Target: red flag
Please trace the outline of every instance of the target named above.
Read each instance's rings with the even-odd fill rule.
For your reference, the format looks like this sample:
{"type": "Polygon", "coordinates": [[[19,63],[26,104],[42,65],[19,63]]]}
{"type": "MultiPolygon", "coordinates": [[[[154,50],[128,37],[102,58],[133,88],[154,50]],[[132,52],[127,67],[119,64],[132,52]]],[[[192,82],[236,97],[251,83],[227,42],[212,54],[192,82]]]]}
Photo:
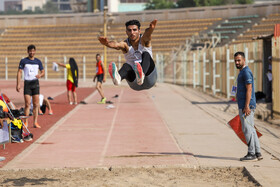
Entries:
{"type": "MultiPolygon", "coordinates": [[[[247,145],[247,144],[244,134],[242,130],[242,126],[240,118],[240,116],[238,115],[236,116],[231,120],[228,123],[228,124],[240,139],[241,141],[247,145]]],[[[259,138],[263,135],[258,131],[259,130],[255,127],[257,134],[257,135],[259,138]]]]}

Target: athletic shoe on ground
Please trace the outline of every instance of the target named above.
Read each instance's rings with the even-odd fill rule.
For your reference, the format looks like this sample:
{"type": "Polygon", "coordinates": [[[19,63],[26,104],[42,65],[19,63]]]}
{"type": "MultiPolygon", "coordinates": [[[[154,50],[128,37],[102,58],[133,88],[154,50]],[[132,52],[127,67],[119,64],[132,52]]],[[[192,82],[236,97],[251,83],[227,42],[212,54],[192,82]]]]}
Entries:
{"type": "Polygon", "coordinates": [[[38,123],[34,123],[34,126],[32,127],[37,128],[41,128],[41,127],[38,123]]]}
{"type": "Polygon", "coordinates": [[[144,75],[142,67],[140,63],[139,62],[135,62],[134,66],[134,70],[136,75],[137,83],[138,85],[142,85],[143,84],[145,75],[144,75]]]}
{"type": "Polygon", "coordinates": [[[4,161],[5,159],[5,157],[0,156],[0,161],[4,161]]]}
{"type": "Polygon", "coordinates": [[[30,136],[28,135],[23,138],[25,142],[26,141],[32,141],[34,139],[30,136]]]}
{"type": "Polygon", "coordinates": [[[106,98],[105,97],[101,99],[102,100],[96,103],[100,104],[106,104],[106,98]]]}
{"type": "Polygon", "coordinates": [[[77,105],[77,102],[74,102],[74,105],[77,105]]]}
{"type": "Polygon", "coordinates": [[[39,109],[39,113],[37,114],[42,115],[43,115],[43,111],[42,113],[41,109],[39,109]]]}
{"type": "Polygon", "coordinates": [[[16,138],[11,138],[11,142],[14,143],[23,143],[24,141],[22,139],[16,138]]]}
{"type": "Polygon", "coordinates": [[[51,110],[49,110],[49,115],[53,115],[53,111],[51,110]]]}
{"type": "Polygon", "coordinates": [[[69,102],[70,105],[73,105],[73,102],[69,102]]]}
{"type": "Polygon", "coordinates": [[[118,72],[118,70],[116,66],[115,62],[111,62],[109,65],[109,73],[113,81],[114,85],[120,85],[121,81],[121,78],[118,72]]]}
{"type": "Polygon", "coordinates": [[[240,158],[240,161],[245,161],[249,162],[256,161],[258,160],[256,156],[257,155],[255,155],[248,153],[247,155],[242,158],[240,158]]]}
{"type": "Polygon", "coordinates": [[[256,157],[258,160],[262,160],[263,158],[261,154],[262,153],[256,153],[256,157]]]}

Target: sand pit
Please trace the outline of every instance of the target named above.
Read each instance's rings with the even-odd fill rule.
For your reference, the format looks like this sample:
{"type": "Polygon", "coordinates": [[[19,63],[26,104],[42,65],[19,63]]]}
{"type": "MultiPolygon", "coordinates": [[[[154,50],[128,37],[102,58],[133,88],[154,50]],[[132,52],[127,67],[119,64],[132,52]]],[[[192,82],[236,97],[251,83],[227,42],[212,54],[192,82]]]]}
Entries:
{"type": "Polygon", "coordinates": [[[61,169],[46,169],[24,170],[0,170],[0,182],[1,186],[99,186],[116,186],[120,187],[137,186],[244,186],[248,187],[253,186],[259,186],[248,175],[246,169],[242,168],[204,168],[194,169],[182,167],[150,167],[146,168],[143,167],[139,168],[113,168],[105,169],[101,168],[91,169],[71,169],[67,168],[61,169]]]}

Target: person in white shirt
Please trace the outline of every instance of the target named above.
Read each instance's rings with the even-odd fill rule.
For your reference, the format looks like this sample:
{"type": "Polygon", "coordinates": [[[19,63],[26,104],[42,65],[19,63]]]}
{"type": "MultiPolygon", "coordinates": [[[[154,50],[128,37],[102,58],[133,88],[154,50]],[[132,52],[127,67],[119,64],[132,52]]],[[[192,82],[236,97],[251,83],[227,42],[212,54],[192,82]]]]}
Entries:
{"type": "MultiPolygon", "coordinates": [[[[45,98],[44,99],[44,95],[40,94],[39,96],[39,100],[40,108],[38,114],[42,115],[45,114],[46,110],[47,107],[49,114],[49,115],[53,115],[53,113],[50,102],[45,98]]],[[[33,106],[32,97],[31,100],[31,104],[30,109],[31,111],[33,110],[33,106]]]]}
{"type": "MultiPolygon", "coordinates": [[[[25,106],[24,111],[25,109],[25,115],[27,116],[29,115],[30,105],[31,98],[33,98],[33,106],[34,104],[33,113],[33,127],[36,128],[41,128],[37,121],[38,116],[39,104],[39,96],[40,92],[39,79],[44,76],[45,72],[42,63],[39,59],[35,58],[36,48],[34,45],[29,45],[27,48],[28,57],[25,58],[20,61],[18,70],[17,75],[16,89],[19,93],[21,89],[20,83],[22,72],[23,70],[24,74],[24,94],[25,106]]],[[[28,125],[28,122],[26,118],[26,125],[28,125]]]]}

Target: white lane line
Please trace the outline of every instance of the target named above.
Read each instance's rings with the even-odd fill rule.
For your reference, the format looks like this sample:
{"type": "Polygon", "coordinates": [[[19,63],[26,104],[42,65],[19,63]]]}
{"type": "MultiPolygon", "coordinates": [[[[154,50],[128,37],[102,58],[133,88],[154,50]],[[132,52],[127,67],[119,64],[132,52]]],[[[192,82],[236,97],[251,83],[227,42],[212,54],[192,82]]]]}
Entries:
{"type": "MultiPolygon", "coordinates": [[[[119,109],[119,105],[117,105],[116,108],[111,124],[109,132],[106,139],[105,145],[101,154],[101,158],[100,158],[98,166],[102,166],[104,162],[104,158],[107,152],[108,148],[111,138],[112,134],[115,124],[116,119],[119,109]]],[[[119,99],[118,98],[117,103],[119,103],[123,94],[123,89],[125,88],[122,88],[121,91],[119,99]]]]}
{"type": "MultiPolygon", "coordinates": [[[[182,157],[185,163],[186,164],[190,167],[196,166],[200,165],[198,159],[197,159],[193,156],[192,156],[195,161],[187,159],[187,157],[184,153],[183,149],[180,147],[179,143],[173,134],[165,118],[163,112],[162,114],[161,109],[158,103],[156,103],[155,99],[153,99],[154,92],[149,92],[150,97],[149,97],[152,101],[160,116],[160,117],[172,140],[175,145],[180,153],[182,154],[182,157]]],[[[188,150],[190,150],[189,147],[188,150]]]]}

